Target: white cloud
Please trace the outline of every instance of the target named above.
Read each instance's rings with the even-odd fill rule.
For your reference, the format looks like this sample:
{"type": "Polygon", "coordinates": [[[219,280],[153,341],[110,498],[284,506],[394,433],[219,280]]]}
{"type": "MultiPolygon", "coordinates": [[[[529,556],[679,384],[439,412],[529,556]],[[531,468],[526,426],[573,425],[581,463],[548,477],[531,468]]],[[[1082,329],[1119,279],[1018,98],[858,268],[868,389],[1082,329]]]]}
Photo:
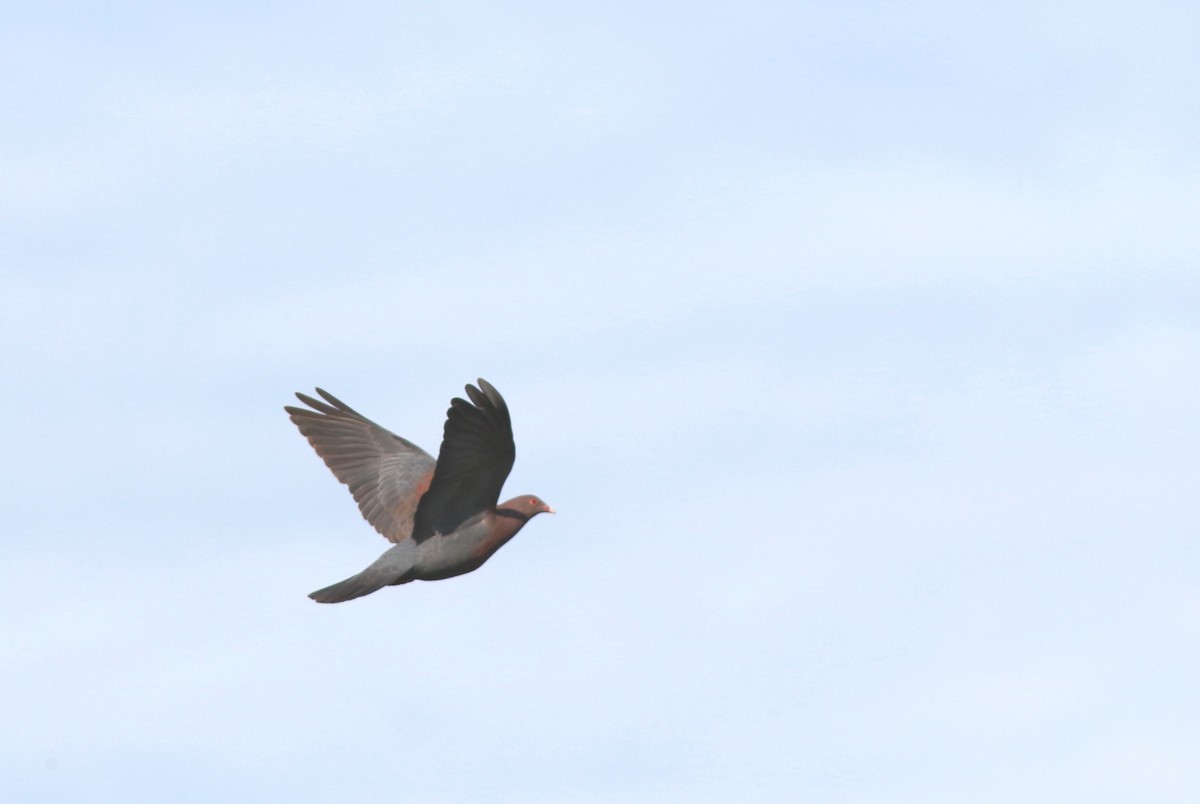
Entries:
{"type": "Polygon", "coordinates": [[[1200,743],[1194,736],[1180,735],[1175,740],[1167,740],[1158,735],[1141,735],[1121,738],[1113,737],[1106,741],[1107,747],[1091,757],[1092,763],[1082,773],[1094,787],[1098,795],[1111,795],[1113,801],[1124,800],[1128,797],[1151,798],[1157,801],[1172,802],[1191,801],[1200,795],[1200,743]]]}
{"type": "Polygon", "coordinates": [[[760,184],[713,208],[695,207],[658,232],[622,229],[580,239],[568,236],[472,264],[456,261],[416,268],[400,265],[389,271],[250,302],[227,322],[229,342],[272,352],[438,346],[456,348],[481,342],[523,345],[774,299],[787,298],[814,288],[911,287],[933,282],[974,283],[984,292],[992,282],[1062,280],[1133,271],[1149,278],[1182,272],[1200,252],[1200,241],[1191,222],[1200,216],[1200,197],[1189,180],[1158,175],[1106,175],[1099,185],[1065,191],[1059,186],[1020,185],[987,177],[970,179],[933,169],[812,169],[760,184]]]}
{"type": "Polygon", "coordinates": [[[251,87],[219,90],[204,87],[148,90],[113,100],[108,111],[145,142],[170,151],[231,151],[249,146],[289,150],[300,147],[341,147],[360,139],[386,123],[394,145],[402,141],[407,130],[434,122],[465,92],[473,93],[502,80],[493,70],[458,66],[440,71],[425,67],[397,73],[371,86],[322,83],[273,85],[265,80],[251,87]]]}
{"type": "Polygon", "coordinates": [[[74,213],[84,202],[111,195],[113,186],[118,182],[111,165],[79,155],[65,156],[59,155],[55,157],[39,157],[11,158],[0,161],[0,212],[19,221],[30,217],[49,218],[74,213]]]}
{"type": "MultiPolygon", "coordinates": [[[[555,421],[570,399],[597,429],[561,433],[604,467],[639,438],[684,445],[675,481],[647,478],[644,499],[627,506],[588,476],[555,479],[583,504],[537,521],[476,575],[394,589],[345,606],[317,607],[303,593],[354,571],[385,546],[343,503],[347,534],[242,535],[243,548],[167,541],[135,554],[79,560],[78,544],[40,548],[14,568],[4,599],[26,613],[7,621],[3,641],[20,647],[0,664],[0,684],[24,733],[8,735],[8,755],[75,768],[94,750],[205,756],[219,775],[278,762],[332,775],[411,747],[455,743],[457,752],[425,754],[413,794],[475,791],[490,783],[510,800],[548,795],[527,787],[549,764],[582,800],[601,785],[607,763],[620,771],[631,797],[689,788],[684,780],[701,778],[705,789],[770,797],[788,790],[885,791],[952,800],[954,791],[988,778],[999,800],[1037,784],[1076,791],[1089,762],[1113,745],[1090,725],[1096,715],[1120,719],[1112,700],[1146,700],[1137,664],[1198,605],[1163,606],[1187,581],[1186,566],[1163,567],[1172,544],[1163,531],[1130,534],[1124,519],[1144,502],[1120,471],[1075,480],[1094,457],[1087,440],[1051,437],[1075,425],[1075,382],[1103,389],[1150,354],[1187,356],[1195,344],[1189,332],[1155,330],[1113,339],[1036,384],[1021,376],[968,377],[952,387],[907,388],[901,417],[929,436],[911,452],[826,466],[737,463],[729,476],[700,478],[688,463],[705,451],[701,435],[756,400],[799,394],[796,419],[876,416],[895,380],[843,381],[806,403],[802,383],[743,366],[701,365],[633,376],[598,395],[604,379],[566,378],[525,393],[522,417],[555,421]],[[1073,533],[1080,506],[1107,499],[1107,529],[1073,533]],[[1079,745],[1071,756],[1055,756],[1051,737],[1066,734],[1079,745]],[[715,396],[695,406],[689,391],[716,377],[715,396]],[[1133,664],[1122,664],[1131,637],[1142,650],[1133,664]],[[1127,589],[1120,597],[1097,596],[1096,589],[1127,589]],[[479,756],[471,769],[458,766],[463,754],[479,756]]],[[[1118,774],[1128,788],[1187,795],[1187,735],[1169,730],[1153,707],[1137,720],[1154,751],[1133,752],[1118,774]]],[[[1147,398],[1163,398],[1176,379],[1151,370],[1141,378],[1147,398]]],[[[1120,422],[1139,415],[1135,399],[1103,410],[1120,422]]],[[[1194,512],[1178,499],[1164,521],[1191,522],[1194,512]]],[[[369,794],[372,781],[350,783],[369,794]]]]}

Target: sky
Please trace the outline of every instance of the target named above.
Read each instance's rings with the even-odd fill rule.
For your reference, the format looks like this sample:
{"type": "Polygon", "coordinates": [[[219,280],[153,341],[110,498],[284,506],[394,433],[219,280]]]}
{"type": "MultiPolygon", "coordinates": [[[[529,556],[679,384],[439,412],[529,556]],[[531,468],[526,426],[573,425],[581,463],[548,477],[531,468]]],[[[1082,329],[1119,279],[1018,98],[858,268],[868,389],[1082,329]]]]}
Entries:
{"type": "Polygon", "coordinates": [[[22,3],[0,9],[0,355],[4,582],[0,588],[0,800],[30,802],[226,801],[605,802],[1192,802],[1200,800],[1200,496],[1193,491],[1200,471],[1200,10],[1185,2],[503,3],[301,3],[22,3]],[[448,401],[479,376],[498,386],[512,410],[518,457],[505,494],[534,493],[553,504],[476,573],[321,607],[305,595],[360,570],[387,547],[281,411],[294,392],[324,389],[435,454],[448,401]]]}

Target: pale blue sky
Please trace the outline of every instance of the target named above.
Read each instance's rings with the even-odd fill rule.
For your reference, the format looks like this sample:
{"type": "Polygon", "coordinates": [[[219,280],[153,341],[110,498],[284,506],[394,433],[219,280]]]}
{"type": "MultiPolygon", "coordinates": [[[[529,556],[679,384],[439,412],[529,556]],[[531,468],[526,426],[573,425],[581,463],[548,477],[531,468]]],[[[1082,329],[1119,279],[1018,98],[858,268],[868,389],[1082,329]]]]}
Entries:
{"type": "Polygon", "coordinates": [[[0,799],[31,802],[223,801],[622,802],[1193,802],[1200,799],[1200,507],[1194,489],[1200,466],[1200,14],[1191,3],[626,3],[586,9],[555,4],[28,4],[0,10],[0,304],[5,582],[0,589],[0,799]],[[537,519],[478,573],[322,608],[305,594],[357,571],[386,547],[280,410],[294,391],[321,385],[382,424],[435,452],[448,399],[480,375],[503,391],[513,412],[519,457],[506,491],[539,493],[561,513],[537,519]]]}

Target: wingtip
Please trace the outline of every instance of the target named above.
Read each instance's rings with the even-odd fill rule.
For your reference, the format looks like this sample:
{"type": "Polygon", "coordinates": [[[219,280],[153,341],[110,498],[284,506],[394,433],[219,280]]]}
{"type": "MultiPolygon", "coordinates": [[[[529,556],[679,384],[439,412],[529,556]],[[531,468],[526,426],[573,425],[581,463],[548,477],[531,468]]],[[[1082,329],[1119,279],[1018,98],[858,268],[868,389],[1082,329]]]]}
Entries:
{"type": "Polygon", "coordinates": [[[481,393],[491,404],[497,407],[505,407],[504,399],[494,385],[482,378],[478,378],[477,382],[481,393]]]}
{"type": "MultiPolygon", "coordinates": [[[[324,401],[319,400],[302,392],[295,392],[295,396],[303,403],[316,412],[320,414],[336,416],[346,414],[353,416],[362,416],[337,398],[318,386],[315,391],[324,401]]],[[[301,410],[302,413],[312,413],[312,411],[301,410]]]]}
{"type": "Polygon", "coordinates": [[[474,385],[469,384],[464,387],[471,404],[480,409],[484,407],[485,402],[490,401],[488,395],[474,385]]]}
{"type": "Polygon", "coordinates": [[[315,389],[318,395],[324,399],[328,403],[339,409],[349,410],[348,406],[336,397],[322,388],[316,387],[315,389]]]}

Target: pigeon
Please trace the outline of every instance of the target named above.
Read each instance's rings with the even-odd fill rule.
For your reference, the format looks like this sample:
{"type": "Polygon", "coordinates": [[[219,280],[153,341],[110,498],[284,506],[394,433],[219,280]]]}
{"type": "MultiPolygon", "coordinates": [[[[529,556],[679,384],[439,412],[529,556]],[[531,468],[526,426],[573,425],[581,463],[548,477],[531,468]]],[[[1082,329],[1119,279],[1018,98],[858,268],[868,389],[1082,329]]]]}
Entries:
{"type": "Polygon", "coordinates": [[[322,401],[298,392],[295,396],[312,410],[285,405],[286,413],[340,482],[348,486],[364,518],[394,545],[360,573],[308,595],[319,603],[338,603],[370,594],[382,588],[417,580],[434,581],[465,574],[479,568],[535,515],[556,511],[535,495],[521,495],[498,505],[499,494],[516,458],[508,407],[496,388],[481,378],[477,386],[466,384],[467,399],[452,398],[437,460],[417,446],[373,422],[322,389],[315,389],[322,401]]]}

